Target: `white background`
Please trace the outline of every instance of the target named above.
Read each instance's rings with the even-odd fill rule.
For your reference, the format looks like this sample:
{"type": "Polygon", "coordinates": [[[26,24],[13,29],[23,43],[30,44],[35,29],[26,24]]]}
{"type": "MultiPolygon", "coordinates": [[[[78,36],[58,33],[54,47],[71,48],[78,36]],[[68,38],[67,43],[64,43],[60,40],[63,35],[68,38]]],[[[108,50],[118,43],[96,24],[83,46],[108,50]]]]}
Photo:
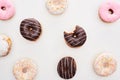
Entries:
{"type": "MultiPolygon", "coordinates": [[[[7,21],[0,21],[0,33],[2,33],[6,34],[11,37],[13,43],[11,52],[10,53],[7,57],[1,58],[0,59],[0,79],[3,80],[15,80],[13,73],[12,74],[13,66],[16,61],[22,58],[27,57],[32,59],[37,63],[38,67],[38,74],[35,79],[36,80],[62,80],[57,73],[57,65],[59,61],[62,57],[69,56],[75,58],[77,65],[77,71],[75,76],[70,80],[120,80],[120,20],[110,24],[102,22],[99,18],[98,13],[98,9],[100,5],[101,4],[105,2],[105,0],[68,0],[68,7],[65,12],[65,13],[59,16],[55,16],[48,13],[45,6],[45,0],[13,0],[16,9],[16,13],[14,17],[11,19],[7,21]],[[101,77],[96,75],[93,70],[92,65],[95,58],[100,52],[109,52],[113,55],[114,55],[118,63],[117,67],[117,71],[112,75],[108,77],[101,77]],[[20,28],[20,22],[26,18],[34,18],[38,20],[41,23],[42,27],[42,34],[39,39],[35,42],[32,42],[25,39],[21,36],[19,28],[20,28]],[[87,40],[85,44],[81,47],[77,48],[71,48],[67,46],[64,40],[63,33],[65,31],[71,32],[75,27],[75,25],[78,25],[84,28],[87,34],[87,40]]],[[[120,3],[120,1],[118,0],[113,0],[116,1],[120,3]]]]}

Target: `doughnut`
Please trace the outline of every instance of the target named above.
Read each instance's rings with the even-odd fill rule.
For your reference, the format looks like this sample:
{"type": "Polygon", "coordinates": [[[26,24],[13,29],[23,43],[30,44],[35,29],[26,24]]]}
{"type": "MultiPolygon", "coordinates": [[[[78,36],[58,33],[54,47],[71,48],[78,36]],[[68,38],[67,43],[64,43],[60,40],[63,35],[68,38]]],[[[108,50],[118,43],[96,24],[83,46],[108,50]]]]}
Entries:
{"type": "Polygon", "coordinates": [[[95,60],[94,65],[93,63],[94,71],[95,71],[97,75],[105,77],[110,75],[114,73],[112,72],[115,72],[116,71],[117,63],[115,59],[114,60],[113,56],[107,53],[103,53],[99,55],[95,60]]]}
{"type": "Polygon", "coordinates": [[[102,20],[105,22],[112,23],[110,22],[114,22],[120,18],[120,4],[119,3],[108,1],[110,2],[107,2],[101,5],[99,9],[99,16],[101,19],[102,20]]]}
{"type": "Polygon", "coordinates": [[[0,34],[0,57],[4,57],[8,55],[11,49],[11,45],[12,45],[11,39],[7,36],[3,34],[0,34]]]}
{"type": "Polygon", "coordinates": [[[67,0],[47,0],[46,5],[46,7],[50,13],[54,15],[58,15],[62,14],[65,10],[67,6],[67,0]]]}
{"type": "Polygon", "coordinates": [[[41,31],[41,25],[36,19],[32,18],[27,18],[29,19],[25,19],[21,22],[20,27],[20,32],[23,37],[28,40],[32,41],[36,41],[39,37],[41,33],[42,29],[41,31]]]}
{"type": "Polygon", "coordinates": [[[33,80],[37,74],[37,65],[33,62],[34,61],[28,58],[24,58],[20,60],[16,62],[16,63],[13,68],[13,73],[16,79],[17,80],[33,80]]]}
{"type": "Polygon", "coordinates": [[[0,20],[7,20],[13,17],[15,13],[15,7],[14,7],[12,2],[9,0],[0,0],[0,20]]]}
{"type": "Polygon", "coordinates": [[[76,69],[77,69],[75,60],[73,59],[75,58],[69,57],[66,57],[62,58],[59,62],[57,67],[57,71],[60,77],[64,79],[70,79],[74,77],[76,73],[76,69]]]}
{"type": "Polygon", "coordinates": [[[87,36],[85,30],[81,27],[80,27],[77,25],[74,31],[71,33],[64,32],[64,38],[66,42],[68,45],[68,46],[73,47],[77,47],[81,46],[85,43],[87,36]]]}

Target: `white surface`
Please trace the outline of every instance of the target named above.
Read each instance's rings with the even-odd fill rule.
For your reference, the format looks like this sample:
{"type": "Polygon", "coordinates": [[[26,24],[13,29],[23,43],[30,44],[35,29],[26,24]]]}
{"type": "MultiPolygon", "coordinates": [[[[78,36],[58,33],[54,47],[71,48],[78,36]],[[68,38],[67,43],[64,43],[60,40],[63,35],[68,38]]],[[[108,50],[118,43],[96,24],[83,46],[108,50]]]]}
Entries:
{"type": "MultiPolygon", "coordinates": [[[[39,72],[35,80],[63,80],[58,76],[57,71],[57,65],[60,59],[65,56],[70,56],[75,58],[77,65],[77,72],[75,76],[70,80],[120,80],[120,36],[119,38],[120,30],[120,19],[116,22],[109,24],[107,24],[101,21],[98,16],[98,9],[101,3],[105,2],[105,0],[68,0],[68,7],[66,11],[63,15],[57,16],[56,16],[49,14],[45,6],[45,0],[13,0],[14,5],[15,3],[16,10],[16,14],[11,20],[5,21],[0,21],[0,33],[4,33],[8,35],[12,38],[13,44],[11,52],[8,56],[4,58],[0,58],[0,79],[3,80],[15,80],[15,79],[12,73],[12,68],[16,61],[24,57],[28,57],[33,59],[37,63],[39,68],[39,72]],[[93,61],[97,55],[102,52],[109,52],[117,58],[118,64],[117,71],[112,75],[108,77],[103,77],[97,76],[94,72],[92,67],[93,61]],[[38,42],[31,42],[23,38],[20,33],[19,28],[20,22],[26,18],[35,18],[40,21],[42,25],[42,29],[43,31],[41,37],[36,41],[38,42]],[[75,25],[79,25],[84,28],[87,34],[87,40],[85,44],[82,47],[78,48],[71,48],[68,46],[66,44],[63,37],[63,32],[66,31],[71,31],[73,30],[75,25]]],[[[119,2],[120,2],[119,0],[115,0],[119,2]]]]}

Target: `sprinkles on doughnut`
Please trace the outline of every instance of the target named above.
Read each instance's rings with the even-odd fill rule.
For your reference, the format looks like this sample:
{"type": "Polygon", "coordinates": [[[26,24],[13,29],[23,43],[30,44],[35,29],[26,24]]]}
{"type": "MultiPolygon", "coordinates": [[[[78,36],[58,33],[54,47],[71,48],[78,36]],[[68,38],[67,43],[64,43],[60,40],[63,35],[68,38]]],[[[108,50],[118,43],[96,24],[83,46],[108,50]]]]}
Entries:
{"type": "Polygon", "coordinates": [[[47,10],[52,14],[54,15],[58,15],[62,14],[65,10],[67,6],[67,0],[47,0],[46,5],[47,10]]]}
{"type": "Polygon", "coordinates": [[[16,79],[19,80],[34,80],[34,79],[37,74],[37,66],[34,62],[34,61],[28,58],[24,58],[20,60],[14,65],[13,69],[13,73],[16,79]]]}
{"type": "Polygon", "coordinates": [[[114,57],[108,53],[103,53],[99,55],[95,60],[93,66],[94,70],[96,74],[104,77],[108,76],[112,74],[116,71],[117,63],[114,57]]]}

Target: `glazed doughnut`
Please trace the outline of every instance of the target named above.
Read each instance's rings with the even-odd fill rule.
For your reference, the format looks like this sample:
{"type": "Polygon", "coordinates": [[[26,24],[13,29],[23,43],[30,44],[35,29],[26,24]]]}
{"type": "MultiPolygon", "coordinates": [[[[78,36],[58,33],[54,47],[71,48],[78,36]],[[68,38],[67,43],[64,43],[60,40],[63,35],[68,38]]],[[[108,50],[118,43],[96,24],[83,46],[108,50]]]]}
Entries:
{"type": "Polygon", "coordinates": [[[28,40],[33,41],[37,40],[38,39],[40,35],[42,30],[41,29],[41,25],[36,19],[32,18],[27,18],[29,19],[25,19],[21,22],[20,27],[20,32],[23,37],[28,40]]]}
{"type": "Polygon", "coordinates": [[[101,19],[105,22],[109,22],[107,23],[113,22],[119,19],[120,17],[120,4],[119,3],[111,2],[107,2],[103,4],[102,4],[99,9],[99,15],[101,19]]]}
{"type": "Polygon", "coordinates": [[[11,1],[9,0],[0,0],[0,20],[7,20],[13,17],[15,13],[15,9],[11,1]]]}
{"type": "Polygon", "coordinates": [[[28,58],[25,58],[20,60],[14,65],[13,72],[14,75],[17,80],[33,80],[37,74],[37,66],[32,60],[28,58]]]}
{"type": "Polygon", "coordinates": [[[97,75],[104,76],[104,77],[107,76],[111,75],[114,71],[115,72],[117,66],[117,62],[116,61],[112,56],[112,55],[105,53],[103,53],[97,57],[94,63],[93,68],[94,66],[94,71],[95,71],[97,75]]]}
{"type": "Polygon", "coordinates": [[[76,73],[77,68],[76,63],[74,59],[75,58],[69,57],[65,57],[61,59],[58,64],[57,69],[59,76],[64,79],[70,79],[74,77],[76,73]]]}
{"type": "Polygon", "coordinates": [[[76,28],[73,33],[70,33],[64,32],[64,38],[67,44],[71,47],[77,47],[82,46],[85,42],[87,38],[87,36],[85,31],[81,26],[80,28],[77,24],[76,28]]]}
{"type": "Polygon", "coordinates": [[[0,57],[3,57],[8,55],[10,51],[12,43],[10,38],[7,36],[3,34],[0,34],[0,57]]]}
{"type": "Polygon", "coordinates": [[[46,5],[47,8],[50,13],[56,15],[62,14],[65,10],[67,6],[67,0],[47,0],[46,5]]]}

